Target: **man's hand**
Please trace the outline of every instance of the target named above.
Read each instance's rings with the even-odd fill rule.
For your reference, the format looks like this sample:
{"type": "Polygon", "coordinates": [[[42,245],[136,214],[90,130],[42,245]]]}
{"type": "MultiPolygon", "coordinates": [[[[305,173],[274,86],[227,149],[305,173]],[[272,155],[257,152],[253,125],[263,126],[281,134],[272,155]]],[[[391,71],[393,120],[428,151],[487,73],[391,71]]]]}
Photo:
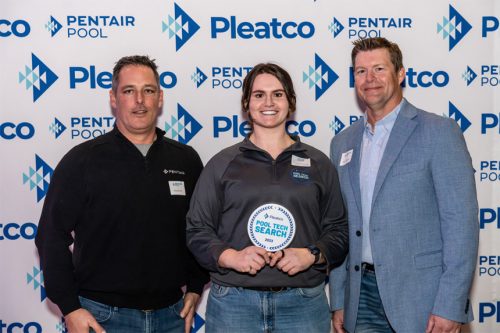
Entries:
{"type": "Polygon", "coordinates": [[[180,315],[185,321],[185,333],[189,333],[191,329],[195,312],[195,310],[201,296],[197,294],[192,292],[187,292],[189,293],[186,293],[183,300],[184,304],[182,309],[180,315]]]}
{"type": "Polygon", "coordinates": [[[315,256],[306,248],[289,248],[281,251],[278,251],[285,255],[282,256],[276,264],[277,268],[281,270],[291,276],[296,274],[307,269],[314,264],[315,256]]]}
{"type": "Polygon", "coordinates": [[[435,315],[431,314],[428,321],[427,327],[425,333],[460,333],[461,323],[446,319],[442,317],[435,315]]]}
{"type": "Polygon", "coordinates": [[[105,331],[97,322],[90,312],[82,308],[81,308],[69,313],[65,317],[65,321],[66,327],[69,333],[89,333],[90,327],[97,333],[105,333],[105,331]]]}
{"type": "Polygon", "coordinates": [[[267,264],[270,262],[269,256],[268,252],[264,249],[256,246],[250,246],[240,251],[232,249],[228,249],[222,252],[218,260],[218,264],[222,267],[232,269],[242,273],[247,273],[254,275],[267,264]]]}
{"type": "Polygon", "coordinates": [[[344,319],[344,310],[336,310],[338,311],[334,311],[332,315],[332,324],[335,333],[345,333],[345,331],[343,327],[344,319]]]}

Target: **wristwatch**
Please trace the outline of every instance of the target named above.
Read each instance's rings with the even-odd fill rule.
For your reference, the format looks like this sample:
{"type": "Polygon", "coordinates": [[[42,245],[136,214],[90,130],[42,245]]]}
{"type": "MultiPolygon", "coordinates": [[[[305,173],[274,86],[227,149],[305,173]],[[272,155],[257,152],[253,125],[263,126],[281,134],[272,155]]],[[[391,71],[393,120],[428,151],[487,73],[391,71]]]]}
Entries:
{"type": "Polygon", "coordinates": [[[310,245],[306,247],[310,252],[311,254],[315,256],[315,260],[314,260],[313,264],[317,264],[318,263],[320,259],[321,253],[320,249],[314,245],[310,245]]]}

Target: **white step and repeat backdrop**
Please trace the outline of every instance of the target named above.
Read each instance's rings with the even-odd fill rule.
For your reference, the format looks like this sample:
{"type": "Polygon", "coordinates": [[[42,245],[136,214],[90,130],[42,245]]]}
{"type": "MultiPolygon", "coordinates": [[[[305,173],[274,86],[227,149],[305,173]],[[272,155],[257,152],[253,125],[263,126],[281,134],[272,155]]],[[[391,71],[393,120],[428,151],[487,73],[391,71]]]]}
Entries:
{"type": "MultiPolygon", "coordinates": [[[[63,155],[73,146],[110,130],[114,122],[109,106],[108,91],[111,86],[111,71],[115,61],[123,55],[146,54],[156,59],[160,69],[165,105],[158,126],[166,130],[169,136],[196,148],[204,162],[221,149],[242,139],[248,126],[239,109],[242,80],[254,64],[261,62],[276,62],[292,73],[298,96],[298,111],[287,127],[290,132],[300,134],[304,141],[328,153],[330,138],[360,117],[351,75],[350,58],[351,42],[359,37],[384,36],[401,45],[408,76],[404,88],[406,98],[421,108],[456,120],[461,126],[473,158],[480,206],[480,249],[472,296],[475,320],[466,330],[473,332],[500,332],[500,242],[500,30],[500,2],[493,0],[472,1],[342,0],[264,0],[242,1],[219,0],[199,1],[177,0],[123,1],[89,0],[1,0],[0,5],[0,147],[2,155],[0,166],[0,332],[65,332],[64,324],[57,308],[46,298],[43,278],[34,241],[39,216],[53,170],[63,155]]],[[[203,332],[204,299],[193,332],[203,332]]]]}

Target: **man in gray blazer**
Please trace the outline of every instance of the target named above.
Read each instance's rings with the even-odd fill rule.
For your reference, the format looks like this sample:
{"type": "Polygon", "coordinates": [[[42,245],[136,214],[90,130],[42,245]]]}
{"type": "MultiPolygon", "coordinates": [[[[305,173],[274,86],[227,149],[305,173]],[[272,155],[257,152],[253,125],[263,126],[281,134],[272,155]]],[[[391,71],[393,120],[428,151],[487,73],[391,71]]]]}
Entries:
{"type": "Polygon", "coordinates": [[[334,137],[331,144],[331,158],[338,170],[345,203],[348,209],[350,249],[348,259],[330,273],[330,297],[333,325],[337,332],[396,332],[400,333],[443,332],[459,332],[462,323],[471,321],[473,317],[468,297],[476,264],[478,241],[478,210],[473,167],[461,130],[453,120],[420,110],[403,98],[401,84],[405,78],[401,52],[398,46],[384,38],[370,38],[354,42],[352,58],[357,96],[365,111],[365,117],[334,137]]]}

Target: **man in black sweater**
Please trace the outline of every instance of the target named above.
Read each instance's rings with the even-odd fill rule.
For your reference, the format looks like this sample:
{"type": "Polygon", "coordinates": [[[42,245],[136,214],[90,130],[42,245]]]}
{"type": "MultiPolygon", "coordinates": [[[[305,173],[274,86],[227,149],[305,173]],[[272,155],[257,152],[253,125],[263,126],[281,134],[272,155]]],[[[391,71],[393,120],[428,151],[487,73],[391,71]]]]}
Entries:
{"type": "Polygon", "coordinates": [[[156,64],[146,56],[132,56],[120,59],[114,68],[110,103],[116,118],[115,128],[111,132],[76,146],[65,155],[55,170],[42,213],[36,238],[48,296],[62,310],[69,333],[89,332],[91,328],[98,333],[140,332],[189,332],[198,301],[208,277],[188,252],[185,242],[186,215],[191,195],[202,168],[202,163],[197,153],[190,147],[164,137],[165,132],[155,127],[164,100],[156,64]],[[186,284],[186,295],[180,288],[186,284]],[[73,252],[68,248],[73,244],[73,252]]]}

